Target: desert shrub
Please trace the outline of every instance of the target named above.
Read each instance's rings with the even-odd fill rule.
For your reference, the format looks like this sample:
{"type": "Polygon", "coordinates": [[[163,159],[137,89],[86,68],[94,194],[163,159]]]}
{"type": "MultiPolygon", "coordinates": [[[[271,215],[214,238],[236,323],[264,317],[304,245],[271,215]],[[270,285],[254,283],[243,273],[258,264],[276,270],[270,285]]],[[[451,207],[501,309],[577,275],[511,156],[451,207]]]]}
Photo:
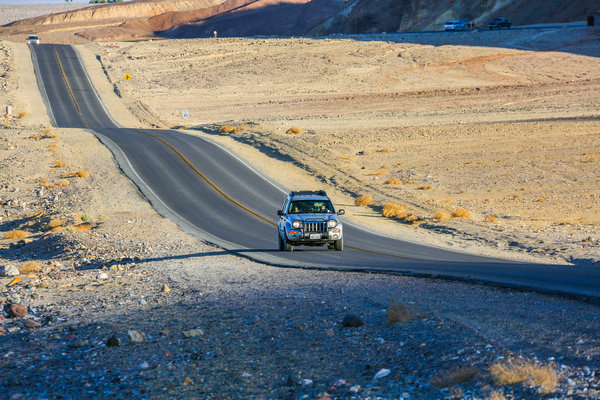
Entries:
{"type": "Polygon", "coordinates": [[[388,307],[386,311],[386,320],[385,325],[391,325],[400,322],[408,322],[413,318],[413,314],[409,308],[405,304],[401,302],[392,302],[388,307]]]}
{"type": "Polygon", "coordinates": [[[494,223],[497,222],[497,217],[494,215],[489,215],[485,217],[485,221],[488,222],[494,223]]]}
{"type": "Polygon", "coordinates": [[[433,186],[431,185],[423,185],[416,188],[419,190],[429,190],[433,189],[433,186]]]}
{"type": "Polygon", "coordinates": [[[46,230],[51,230],[56,227],[63,226],[66,222],[65,220],[58,218],[53,218],[55,219],[51,219],[49,223],[46,226],[46,230]]]}
{"type": "Polygon", "coordinates": [[[504,394],[501,390],[494,390],[490,392],[490,393],[487,400],[506,400],[506,398],[504,394]]]}
{"type": "Polygon", "coordinates": [[[352,158],[347,155],[343,155],[342,158],[343,159],[348,161],[352,161],[352,158]]]}
{"type": "Polygon", "coordinates": [[[71,176],[74,177],[89,177],[90,175],[89,171],[81,170],[76,172],[71,173],[71,176]]]}
{"type": "Polygon", "coordinates": [[[57,168],[61,168],[68,167],[68,164],[64,162],[57,160],[56,159],[53,163],[53,166],[57,168]]]}
{"type": "Polygon", "coordinates": [[[434,219],[440,222],[445,222],[450,220],[452,216],[450,213],[444,210],[439,210],[434,213],[433,218],[434,219]]]}
{"type": "Polygon", "coordinates": [[[522,198],[522,196],[521,196],[517,194],[518,195],[513,195],[512,198],[512,200],[517,200],[522,198]]]}
{"type": "Polygon", "coordinates": [[[367,206],[373,204],[373,200],[371,195],[363,195],[355,199],[355,205],[360,206],[367,206]]]}
{"type": "Polygon", "coordinates": [[[46,183],[47,181],[47,179],[43,177],[42,177],[38,179],[38,182],[41,183],[46,183]]]}
{"type": "Polygon", "coordinates": [[[23,239],[29,237],[29,233],[25,231],[21,230],[13,230],[8,232],[4,235],[5,240],[6,239],[23,239]]]}
{"type": "Polygon", "coordinates": [[[42,132],[45,136],[46,135],[52,132],[52,129],[51,128],[47,128],[42,132]]]}
{"type": "Polygon", "coordinates": [[[495,383],[500,386],[522,384],[531,387],[537,387],[541,394],[547,395],[555,392],[558,382],[558,376],[555,370],[550,366],[544,366],[537,363],[529,362],[522,360],[516,360],[512,359],[507,361],[500,361],[493,364],[490,368],[490,372],[495,383]]]}
{"type": "Polygon", "coordinates": [[[89,223],[85,223],[75,226],[75,230],[78,232],[88,231],[92,229],[92,225],[89,223]]]}
{"type": "Polygon", "coordinates": [[[220,127],[218,131],[221,133],[239,133],[244,131],[247,129],[245,125],[231,126],[233,125],[225,125],[220,127]]]}
{"type": "Polygon", "coordinates": [[[399,179],[397,178],[391,178],[387,180],[386,179],[385,184],[396,185],[400,185],[404,183],[399,179]]]}
{"type": "Polygon", "coordinates": [[[304,132],[305,131],[301,128],[297,127],[292,127],[286,131],[286,134],[300,134],[304,132]]]}
{"type": "Polygon", "coordinates": [[[62,226],[57,226],[51,229],[50,228],[50,232],[56,232],[61,233],[59,232],[64,232],[66,231],[66,227],[62,226]]]}
{"type": "Polygon", "coordinates": [[[464,208],[458,208],[452,213],[452,217],[465,218],[470,218],[470,212],[464,208]]]}
{"type": "Polygon", "coordinates": [[[80,217],[81,221],[85,222],[89,222],[91,219],[90,215],[84,214],[80,217]]]}
{"type": "Polygon", "coordinates": [[[398,218],[405,218],[409,215],[407,211],[408,207],[407,205],[401,205],[396,203],[390,202],[386,202],[382,209],[382,214],[384,217],[393,218],[393,217],[398,218]]]}
{"type": "Polygon", "coordinates": [[[39,263],[35,261],[28,261],[24,263],[20,266],[22,267],[18,268],[20,273],[33,273],[40,272],[42,269],[42,265],[39,263]]]}
{"type": "Polygon", "coordinates": [[[39,210],[27,216],[28,219],[32,219],[43,215],[46,212],[42,210],[39,210]]]}
{"type": "Polygon", "coordinates": [[[370,176],[378,176],[387,175],[388,173],[388,171],[378,170],[378,171],[367,174],[370,176]]]}
{"type": "Polygon", "coordinates": [[[50,143],[52,144],[48,145],[48,149],[51,151],[56,151],[57,149],[57,143],[50,143]]]}
{"type": "Polygon", "coordinates": [[[388,148],[382,148],[377,151],[379,152],[391,152],[392,150],[388,148]]]}
{"type": "Polygon", "coordinates": [[[18,114],[17,117],[18,118],[22,118],[28,115],[28,113],[26,112],[22,112],[18,114]]]}
{"type": "Polygon", "coordinates": [[[477,369],[471,366],[459,366],[441,372],[435,376],[431,379],[431,384],[440,388],[444,388],[449,386],[461,384],[468,381],[477,375],[477,369]]]}
{"type": "Polygon", "coordinates": [[[57,183],[58,188],[59,187],[62,187],[67,186],[71,183],[67,180],[62,180],[57,183]]]}

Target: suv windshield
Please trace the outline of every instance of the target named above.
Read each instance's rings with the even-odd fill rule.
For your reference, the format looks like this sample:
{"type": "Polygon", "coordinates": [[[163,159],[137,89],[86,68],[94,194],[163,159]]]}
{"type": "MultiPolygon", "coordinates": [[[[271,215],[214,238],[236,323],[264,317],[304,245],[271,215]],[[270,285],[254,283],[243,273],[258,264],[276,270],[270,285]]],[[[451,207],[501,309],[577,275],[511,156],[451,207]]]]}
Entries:
{"type": "Polygon", "coordinates": [[[329,200],[297,200],[291,202],[288,209],[288,213],[292,214],[311,213],[333,213],[333,207],[329,200]]]}

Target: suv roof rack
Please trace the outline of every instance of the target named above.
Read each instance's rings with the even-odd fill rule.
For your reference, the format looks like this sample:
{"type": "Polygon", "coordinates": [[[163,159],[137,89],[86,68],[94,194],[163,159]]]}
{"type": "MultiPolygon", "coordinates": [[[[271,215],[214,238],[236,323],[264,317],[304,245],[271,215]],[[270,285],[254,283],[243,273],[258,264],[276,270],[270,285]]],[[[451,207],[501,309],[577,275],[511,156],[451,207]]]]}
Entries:
{"type": "Polygon", "coordinates": [[[305,190],[303,191],[290,191],[290,196],[292,197],[306,195],[310,195],[327,196],[326,192],[323,190],[315,191],[311,191],[305,190]]]}

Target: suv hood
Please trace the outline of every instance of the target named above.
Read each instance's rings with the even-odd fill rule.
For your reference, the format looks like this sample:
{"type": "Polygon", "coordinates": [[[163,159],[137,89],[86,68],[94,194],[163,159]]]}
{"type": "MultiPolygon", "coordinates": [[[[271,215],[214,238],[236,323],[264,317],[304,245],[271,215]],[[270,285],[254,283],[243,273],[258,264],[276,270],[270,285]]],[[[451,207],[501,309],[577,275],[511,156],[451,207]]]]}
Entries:
{"type": "Polygon", "coordinates": [[[302,221],[313,220],[324,220],[337,219],[337,214],[328,214],[316,213],[312,213],[310,214],[296,214],[294,219],[297,219],[302,221]]]}

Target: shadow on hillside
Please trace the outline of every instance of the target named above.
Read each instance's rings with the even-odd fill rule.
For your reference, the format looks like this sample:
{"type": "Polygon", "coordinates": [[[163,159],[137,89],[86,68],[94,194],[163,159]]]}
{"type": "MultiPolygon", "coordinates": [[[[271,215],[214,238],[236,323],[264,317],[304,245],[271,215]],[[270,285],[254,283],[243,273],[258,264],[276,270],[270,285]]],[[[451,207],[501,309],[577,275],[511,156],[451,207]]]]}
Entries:
{"type": "Polygon", "coordinates": [[[492,31],[484,27],[468,31],[456,32],[435,31],[359,34],[333,34],[326,36],[307,36],[306,32],[323,22],[323,16],[335,14],[342,7],[337,0],[316,0],[305,4],[282,4],[253,9],[242,8],[202,20],[192,24],[182,25],[164,32],[156,32],[157,36],[165,38],[212,38],[216,30],[218,37],[271,38],[282,38],[298,36],[316,39],[340,39],[344,38],[360,41],[381,41],[433,46],[459,46],[492,47],[531,51],[551,51],[564,52],[600,58],[600,28],[585,26],[585,22],[575,23],[557,23],[492,31]]]}

